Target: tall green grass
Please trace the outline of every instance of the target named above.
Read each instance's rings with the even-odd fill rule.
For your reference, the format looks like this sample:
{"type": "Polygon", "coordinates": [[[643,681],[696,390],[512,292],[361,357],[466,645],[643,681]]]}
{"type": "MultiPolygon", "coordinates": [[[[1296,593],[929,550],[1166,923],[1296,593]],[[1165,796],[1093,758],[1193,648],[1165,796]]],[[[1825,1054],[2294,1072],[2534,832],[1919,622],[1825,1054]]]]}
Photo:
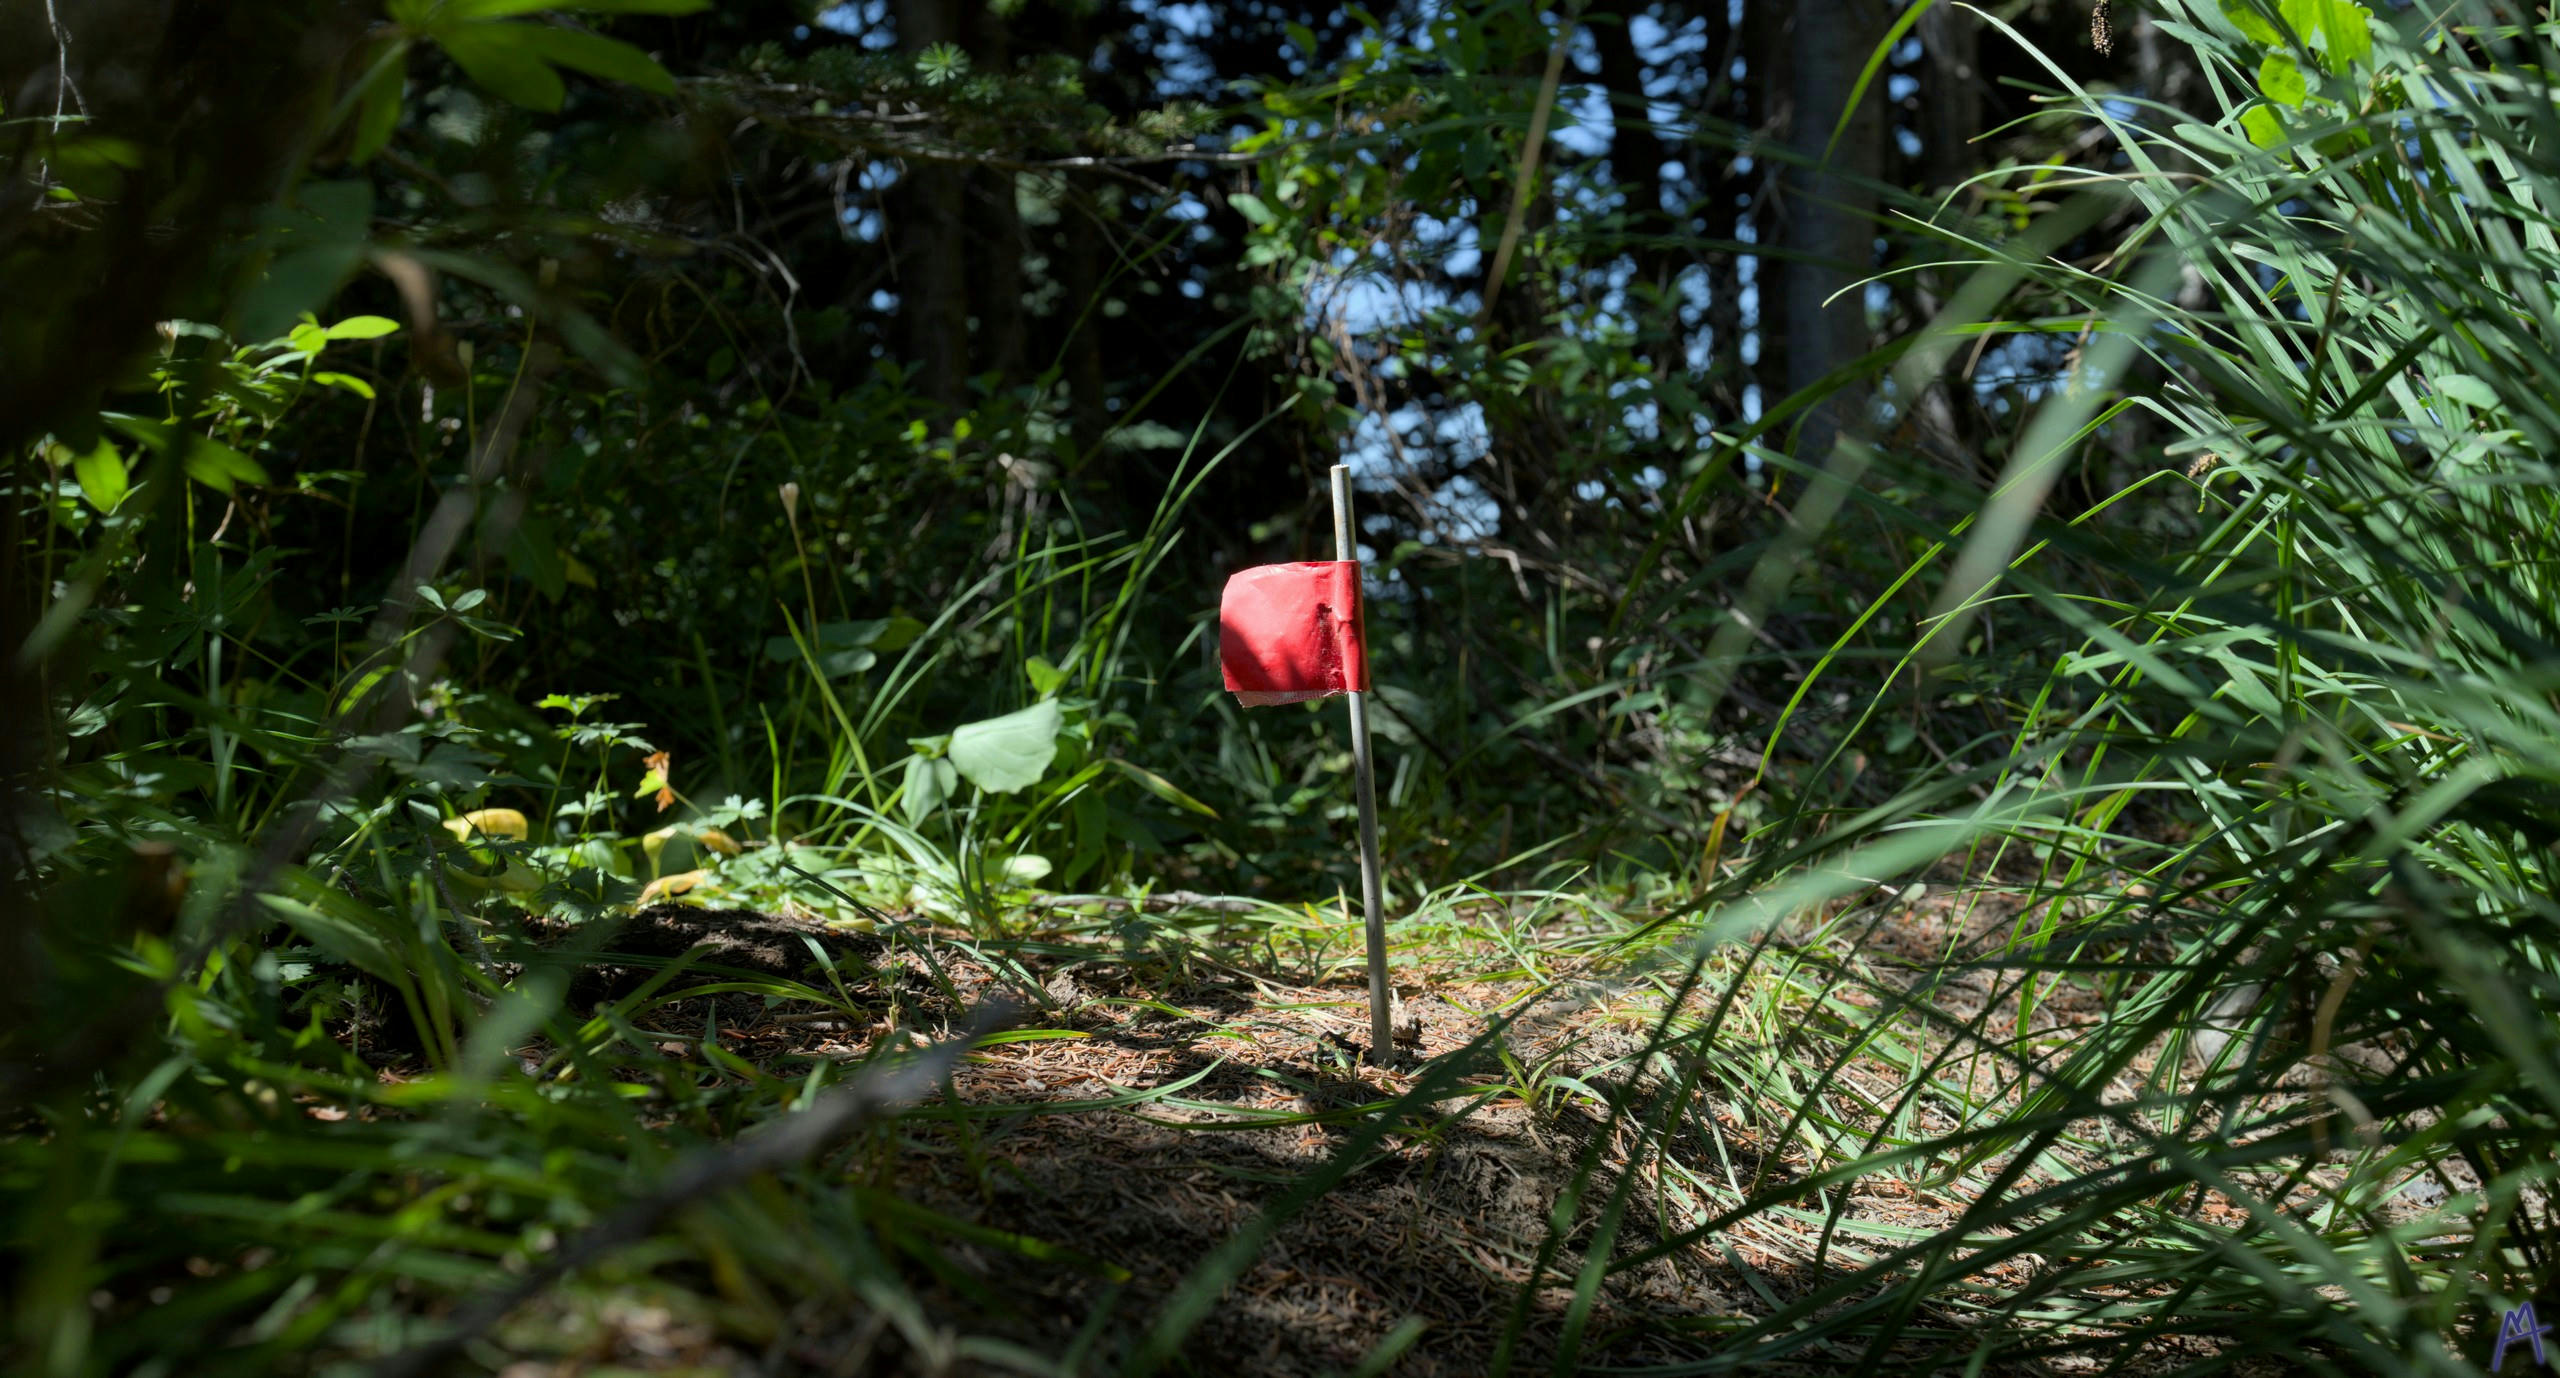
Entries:
{"type": "MultiPolygon", "coordinates": [[[[1793,1280],[1765,1312],[1657,1373],[1728,1371],[1777,1362],[1979,1371],[2087,1354],[2115,1367],[2221,1369],[2255,1355],[2327,1369],[2472,1372],[2505,1308],[2553,1290],[2560,1245],[2560,912],[2551,881],[2560,832],[2560,495],[2549,458],[2560,435],[2560,108],[2549,75],[2554,35],[2469,3],[2369,17],[2351,5],[2205,8],[2169,0],[2163,29],[2196,49],[2219,107],[2206,118],[2056,82],[2055,109],[2104,124],[2124,159],[2084,194],[2129,201],[2140,224],[2104,261],[2083,265],[1946,230],[1950,262],[1992,262],[2055,309],[1988,329],[2078,339],[1977,516],[1933,540],[1905,586],[1935,601],[1893,679],[1996,697],[2011,725],[2004,741],[1862,813],[1803,814],[1756,837],[1757,860],[1702,898],[1692,943],[1747,942],[1749,977],[1723,965],[1683,999],[1664,998],[1639,1066],[1651,1095],[1611,1110],[1644,1146],[1631,1167],[1603,1172],[1596,1149],[1556,1217],[1547,1252],[1577,1243],[1576,1326],[1608,1280],[1669,1252],[1718,1249],[1735,1232],[1802,1240],[1793,1280]],[[2142,408],[2172,434],[2158,473],[2064,527],[2038,515],[2055,477],[2105,425],[2142,408]],[[1925,959],[1840,940],[1899,908],[1838,902],[1926,875],[1982,896],[1925,959]],[[1953,1205],[1944,1228],[1896,1230],[1850,1212],[1849,1188],[1897,1176],[1953,1205]],[[1802,1167],[1734,1176],[1715,1163],[1719,1107],[1805,1147],[1802,1167]],[[1812,1003],[1783,1035],[1741,1036],[1737,1010],[1791,988],[1812,1003]],[[2136,513],[2172,501],[2199,513],[2190,540],[2148,546],[2136,513]],[[1687,1222],[1639,1221],[1645,1181],[1694,1183],[1687,1222]]],[[[1912,521],[1853,477],[1896,456],[1800,457],[1763,455],[1887,521],[1912,521]]],[[[1553,1371],[1579,1362],[1573,1325],[1553,1371]]]]}

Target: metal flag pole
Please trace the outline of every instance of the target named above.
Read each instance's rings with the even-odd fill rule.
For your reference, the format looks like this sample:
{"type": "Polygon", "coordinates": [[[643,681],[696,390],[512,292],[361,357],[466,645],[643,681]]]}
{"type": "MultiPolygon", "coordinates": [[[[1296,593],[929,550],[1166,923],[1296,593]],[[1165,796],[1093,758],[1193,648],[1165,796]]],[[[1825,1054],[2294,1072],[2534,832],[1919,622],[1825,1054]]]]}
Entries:
{"type": "MultiPolygon", "coordinates": [[[[1364,693],[1355,690],[1347,693],[1359,822],[1359,837],[1371,1019],[1370,1062],[1385,1066],[1393,1047],[1372,753],[1364,693]]],[[[1331,468],[1331,488],[1338,561],[1358,561],[1351,511],[1348,465],[1336,465],[1331,468]]]]}

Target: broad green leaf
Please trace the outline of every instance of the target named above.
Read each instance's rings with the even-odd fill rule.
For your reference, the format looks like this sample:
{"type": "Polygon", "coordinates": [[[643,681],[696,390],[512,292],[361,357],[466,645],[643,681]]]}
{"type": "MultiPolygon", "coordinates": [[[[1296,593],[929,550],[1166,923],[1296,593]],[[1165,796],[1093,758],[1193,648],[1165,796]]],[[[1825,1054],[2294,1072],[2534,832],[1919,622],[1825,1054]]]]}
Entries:
{"type": "Polygon", "coordinates": [[[1236,192],[1229,195],[1228,200],[1246,220],[1256,226],[1267,226],[1276,222],[1276,216],[1260,198],[1249,193],[1236,192]]]}
{"type": "Polygon", "coordinates": [[[1045,772],[1057,752],[1056,739],[1064,720],[1059,702],[1050,699],[1018,712],[965,725],[952,732],[948,755],[958,772],[981,790],[1006,794],[1034,784],[1045,772]]]}
{"type": "Polygon", "coordinates": [[[546,112],[558,111],[565,97],[565,85],[557,72],[537,55],[527,36],[548,32],[533,25],[504,23],[478,23],[438,30],[434,36],[447,53],[476,82],[515,105],[546,112]]]}
{"type": "Polygon", "coordinates": [[[2270,20],[2260,13],[2251,0],[2219,0],[2220,11],[2245,37],[2263,44],[2280,44],[2285,41],[2284,36],[2270,20]]]}
{"type": "Polygon", "coordinates": [[[194,441],[184,441],[182,451],[187,458],[187,476],[215,492],[233,492],[233,484],[265,484],[267,469],[259,469],[259,462],[205,435],[197,435],[194,441]]]}
{"type": "Polygon", "coordinates": [[[361,95],[349,152],[350,161],[361,166],[385,147],[397,129],[405,86],[407,39],[396,40],[376,59],[361,95]]]}
{"type": "Polygon", "coordinates": [[[2274,149],[2286,145],[2287,137],[2283,123],[2271,105],[2255,105],[2242,112],[2240,118],[2242,126],[2253,144],[2261,148],[2274,149]]]}
{"type": "Polygon", "coordinates": [[[2308,93],[2307,79],[2292,57],[2279,53],[2270,53],[2262,62],[2259,72],[2259,85],[2269,99],[2291,108],[2301,105],[2308,93]]]}
{"type": "Polygon", "coordinates": [[[385,317],[373,315],[361,315],[347,318],[327,327],[326,338],[330,340],[365,340],[389,335],[400,329],[397,322],[385,317]]]}
{"type": "Polygon", "coordinates": [[[872,649],[881,653],[890,653],[902,650],[913,643],[927,630],[926,624],[915,618],[903,615],[894,615],[882,621],[881,630],[870,643],[872,649]]]}
{"type": "Polygon", "coordinates": [[[954,791],[957,781],[957,771],[951,761],[919,754],[909,759],[900,806],[910,825],[921,827],[954,791]]]}
{"type": "Polygon", "coordinates": [[[2323,50],[2327,67],[2334,73],[2344,73],[2353,63],[2370,55],[2372,42],[2366,7],[2349,0],[2285,0],[2284,14],[2305,42],[2313,42],[2323,50]]]}
{"type": "Polygon", "coordinates": [[[2434,387],[2437,392],[2477,409],[2496,410],[2502,405],[2498,395],[2488,383],[2471,375],[2455,373],[2437,376],[2434,380],[2434,387]]]}
{"type": "Polygon", "coordinates": [[[1035,656],[1029,659],[1025,666],[1026,675],[1030,682],[1034,693],[1044,698],[1054,695],[1066,680],[1067,674],[1043,657],[1035,656]]]}
{"type": "Polygon", "coordinates": [[[129,476],[123,459],[110,442],[102,438],[93,450],[73,460],[75,478],[83,494],[93,506],[103,512],[113,512],[129,492],[129,476]]]}
{"type": "Polygon", "coordinates": [[[1007,859],[1003,862],[995,879],[1023,885],[1035,884],[1050,875],[1054,868],[1053,863],[1046,857],[1033,853],[1021,853],[1007,859]]]}
{"type": "Polygon", "coordinates": [[[622,82],[656,94],[671,95],[675,91],[674,80],[666,70],[638,48],[610,38],[571,29],[512,25],[528,30],[516,40],[529,51],[546,60],[608,80],[622,82]]]}

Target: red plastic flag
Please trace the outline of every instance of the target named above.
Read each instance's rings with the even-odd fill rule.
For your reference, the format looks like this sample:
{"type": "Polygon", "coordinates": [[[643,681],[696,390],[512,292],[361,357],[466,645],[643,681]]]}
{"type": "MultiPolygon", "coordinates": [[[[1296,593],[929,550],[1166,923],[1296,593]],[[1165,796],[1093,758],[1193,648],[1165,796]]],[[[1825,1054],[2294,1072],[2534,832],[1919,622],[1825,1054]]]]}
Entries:
{"type": "Polygon", "coordinates": [[[1219,646],[1225,686],[1246,707],[1306,701],[1369,688],[1361,616],[1360,565],[1350,560],[1257,566],[1237,572],[1226,584],[1220,610],[1219,646]]]}

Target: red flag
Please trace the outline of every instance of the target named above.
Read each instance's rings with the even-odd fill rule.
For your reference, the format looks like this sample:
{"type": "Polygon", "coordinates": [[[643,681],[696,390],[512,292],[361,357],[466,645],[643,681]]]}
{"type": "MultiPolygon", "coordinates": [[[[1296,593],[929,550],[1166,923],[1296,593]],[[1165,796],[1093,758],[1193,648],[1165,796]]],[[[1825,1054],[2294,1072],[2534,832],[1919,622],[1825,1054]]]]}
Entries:
{"type": "Polygon", "coordinates": [[[1259,566],[1239,571],[1226,583],[1220,611],[1219,645],[1225,685],[1247,707],[1306,701],[1369,688],[1361,617],[1360,566],[1353,560],[1259,566]]]}

